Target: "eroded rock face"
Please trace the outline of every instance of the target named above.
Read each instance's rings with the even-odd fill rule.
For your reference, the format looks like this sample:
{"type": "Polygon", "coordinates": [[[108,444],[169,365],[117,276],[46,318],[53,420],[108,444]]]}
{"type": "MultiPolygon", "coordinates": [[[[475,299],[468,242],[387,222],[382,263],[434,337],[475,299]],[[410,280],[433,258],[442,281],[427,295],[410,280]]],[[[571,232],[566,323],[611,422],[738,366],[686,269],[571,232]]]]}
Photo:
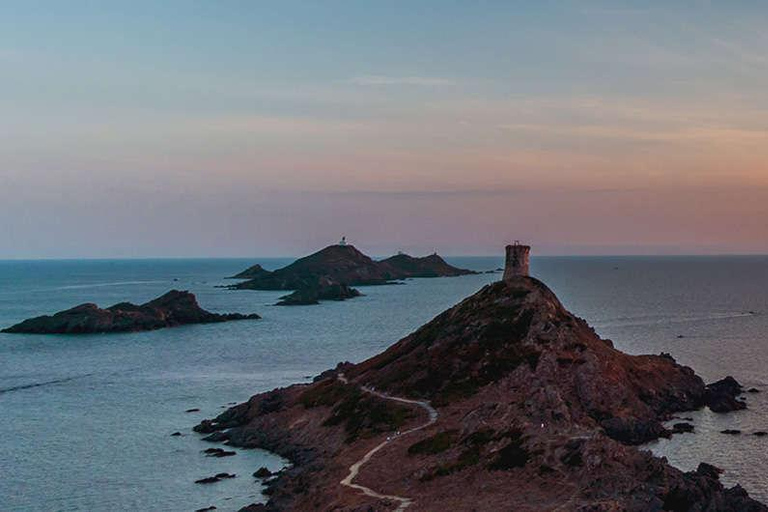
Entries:
{"type": "Polygon", "coordinates": [[[208,312],[199,306],[195,297],[191,292],[172,290],[164,295],[144,304],[120,303],[104,309],[94,304],[83,304],[58,313],[29,319],[4,330],[5,333],[70,334],[103,333],[152,330],[188,324],[203,323],[212,323],[228,321],[261,318],[255,314],[219,314],[208,312]]]}
{"type": "Polygon", "coordinates": [[[412,497],[412,511],[459,510],[683,511],[768,511],[738,487],[723,489],[716,468],[704,464],[696,472],[684,473],[632,445],[670,433],[661,424],[676,412],[703,407],[707,388],[691,369],[678,364],[668,355],[631,356],[614,349],[610,341],[601,339],[585,322],[569,313],[546,286],[534,279],[522,277],[489,285],[376,356],[359,364],[346,363],[318,377],[315,382],[262,393],[195,428],[198,432],[213,433],[234,446],[263,447],[291,459],[294,465],[269,484],[270,501],[264,510],[391,510],[391,506],[339,485],[353,463],[388,436],[391,441],[361,468],[355,482],[388,495],[412,497]],[[426,423],[424,410],[362,391],[368,389],[394,396],[430,401],[440,414],[434,424],[400,438],[395,434],[426,423]]]}

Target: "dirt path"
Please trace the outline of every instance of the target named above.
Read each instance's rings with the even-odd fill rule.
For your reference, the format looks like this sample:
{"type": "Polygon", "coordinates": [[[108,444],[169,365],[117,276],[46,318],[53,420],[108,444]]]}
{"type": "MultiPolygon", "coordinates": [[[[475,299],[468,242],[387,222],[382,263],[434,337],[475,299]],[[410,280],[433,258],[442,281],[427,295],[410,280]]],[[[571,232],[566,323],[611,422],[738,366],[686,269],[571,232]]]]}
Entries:
{"type": "MultiPolygon", "coordinates": [[[[348,475],[340,484],[360,491],[370,497],[398,502],[399,504],[394,512],[402,512],[413,503],[412,499],[405,497],[381,494],[367,487],[357,484],[353,482],[363,465],[367,463],[377,452],[385,446],[400,439],[409,434],[427,427],[436,422],[439,416],[437,411],[426,401],[421,401],[392,396],[379,392],[365,386],[361,386],[360,390],[386,400],[390,400],[419,406],[428,413],[428,422],[405,431],[398,435],[389,437],[369,451],[359,460],[350,466],[348,475]]],[[[337,377],[342,383],[348,384],[348,379],[341,373],[337,377]]]]}

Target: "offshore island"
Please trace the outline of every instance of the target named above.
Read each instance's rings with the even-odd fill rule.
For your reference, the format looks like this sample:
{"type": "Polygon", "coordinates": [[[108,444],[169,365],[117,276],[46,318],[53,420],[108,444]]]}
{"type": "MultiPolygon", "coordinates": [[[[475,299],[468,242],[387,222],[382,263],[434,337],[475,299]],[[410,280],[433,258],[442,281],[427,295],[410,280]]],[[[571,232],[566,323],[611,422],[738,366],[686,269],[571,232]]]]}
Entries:
{"type": "Polygon", "coordinates": [[[567,311],[547,285],[528,275],[529,246],[509,245],[503,280],[486,286],[379,354],[358,364],[343,363],[315,378],[311,384],[299,384],[259,394],[194,428],[210,441],[270,450],[289,459],[293,464],[267,483],[268,504],[245,507],[250,511],[403,511],[465,510],[488,511],[716,511],[735,512],[768,511],[766,506],[750,498],[742,487],[723,488],[717,467],[702,462],[696,471],[684,472],[634,445],[691,430],[682,422],[670,429],[663,424],[676,413],[707,407],[721,413],[745,407],[739,385],[732,377],[708,386],[690,368],[680,365],[669,354],[632,356],[615,349],[610,340],[601,339],[586,322],[567,311]]]}
{"type": "Polygon", "coordinates": [[[87,303],[50,315],[45,315],[25,320],[1,331],[5,333],[46,334],[81,334],[147,331],[190,324],[219,323],[227,321],[261,319],[258,314],[241,314],[237,313],[221,314],[209,312],[200,307],[194,294],[187,291],[171,290],[162,296],[141,305],[123,302],[103,309],[92,303],[87,303]]]}
{"type": "Polygon", "coordinates": [[[362,294],[352,286],[368,286],[392,284],[403,279],[416,278],[453,277],[479,273],[474,271],[455,267],[449,264],[441,257],[435,253],[424,257],[415,257],[402,253],[377,261],[357,249],[343,237],[338,244],[328,246],[308,256],[299,259],[289,265],[271,272],[256,264],[230,278],[246,280],[227,287],[231,289],[268,290],[294,291],[283,297],[277,305],[311,305],[323,300],[344,300],[356,297],[362,294]]]}

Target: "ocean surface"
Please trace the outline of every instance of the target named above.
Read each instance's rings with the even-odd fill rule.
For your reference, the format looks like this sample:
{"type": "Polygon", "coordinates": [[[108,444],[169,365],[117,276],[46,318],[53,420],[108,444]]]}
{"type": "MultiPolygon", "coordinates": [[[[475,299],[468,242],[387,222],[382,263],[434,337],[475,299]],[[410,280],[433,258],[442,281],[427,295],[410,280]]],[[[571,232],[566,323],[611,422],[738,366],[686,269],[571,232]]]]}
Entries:
{"type": "MultiPolygon", "coordinates": [[[[501,274],[488,274],[450,278],[409,280],[404,286],[362,287],[365,296],[341,303],[330,302],[304,307],[272,307],[282,292],[231,291],[216,287],[231,282],[223,279],[257,262],[275,269],[291,259],[164,260],[0,261],[0,326],[5,327],[32,316],[52,313],[87,301],[106,306],[122,301],[145,302],[173,288],[193,291],[203,307],[216,312],[259,312],[263,320],[189,326],[143,333],[73,336],[0,334],[0,417],[4,425],[0,437],[0,511],[81,511],[148,510],[188,511],[212,505],[225,512],[262,500],[260,485],[250,474],[261,466],[278,469],[287,461],[260,450],[238,450],[235,457],[214,459],[200,453],[207,446],[190,429],[202,419],[218,415],[227,404],[244,401],[255,393],[309,379],[340,361],[359,361],[377,353],[501,274]],[[237,478],[210,485],[193,484],[194,480],[224,471],[237,474],[237,478]]],[[[532,260],[532,273],[548,284],[570,310],[588,320],[601,335],[629,353],[670,353],[681,363],[692,366],[707,382],[732,374],[745,385],[765,392],[748,396],[749,410],[721,416],[705,410],[691,414],[697,433],[677,435],[649,446],[682,469],[694,469],[701,460],[723,467],[726,484],[739,483],[757,498],[768,502],[768,439],[750,435],[756,430],[768,430],[768,257],[539,257],[532,260]],[[719,434],[726,427],[744,431],[739,437],[719,434]]],[[[480,271],[500,267],[502,258],[447,258],[451,263],[480,271]]]]}

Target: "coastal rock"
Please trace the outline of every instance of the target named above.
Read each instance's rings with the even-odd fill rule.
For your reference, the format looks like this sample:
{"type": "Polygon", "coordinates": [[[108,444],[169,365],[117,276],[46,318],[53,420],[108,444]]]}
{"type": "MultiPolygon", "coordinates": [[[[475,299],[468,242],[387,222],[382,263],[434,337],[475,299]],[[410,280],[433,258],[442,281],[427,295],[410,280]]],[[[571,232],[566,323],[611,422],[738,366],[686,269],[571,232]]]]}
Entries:
{"type": "MultiPolygon", "coordinates": [[[[403,254],[399,254],[381,261],[375,261],[351,245],[332,245],[273,272],[262,271],[247,281],[230,286],[233,289],[278,290],[300,290],[315,287],[320,279],[326,279],[332,282],[350,286],[379,285],[388,284],[397,280],[414,277],[429,277],[456,276],[476,273],[476,272],[451,266],[436,254],[421,258],[416,258],[403,254]]],[[[247,273],[250,269],[239,275],[247,273]]]]}
{"type": "Polygon", "coordinates": [[[197,480],[193,483],[200,484],[209,484],[218,482],[220,479],[214,476],[212,477],[207,477],[200,479],[197,480]]]}
{"type": "Polygon", "coordinates": [[[747,406],[745,402],[735,399],[743,392],[743,388],[732,376],[728,376],[721,380],[706,386],[705,403],[713,412],[722,413],[745,409],[747,406]]]}
{"type": "Polygon", "coordinates": [[[686,474],[633,444],[669,434],[662,424],[674,414],[703,407],[707,388],[694,371],[663,355],[629,355],[616,350],[608,340],[601,339],[587,323],[568,312],[544,283],[522,276],[487,286],[379,354],[359,364],[343,364],[309,384],[300,384],[263,393],[195,427],[198,432],[225,431],[232,445],[265,448],[288,458],[293,464],[268,484],[269,503],[260,510],[302,511],[315,509],[320,502],[328,510],[389,510],[396,508],[339,483],[349,474],[351,464],[365,460],[353,482],[387,495],[410,498],[413,512],[436,510],[541,510],[544,503],[547,509],[607,511],[694,510],[767,512],[768,508],[750,498],[739,486],[725,490],[714,467],[706,465],[686,474]],[[384,441],[387,447],[372,454],[368,451],[384,441]]]}
{"type": "Polygon", "coordinates": [[[66,334],[107,333],[151,330],[188,324],[209,323],[261,318],[255,314],[246,315],[240,314],[219,314],[208,312],[199,306],[195,297],[191,292],[173,290],[160,297],[141,305],[137,305],[125,302],[103,309],[94,304],[83,304],[50,316],[42,316],[26,320],[2,331],[7,333],[66,334]]]}
{"type": "MultiPolygon", "coordinates": [[[[207,431],[212,433],[202,439],[203,441],[215,443],[220,443],[228,440],[230,438],[226,432],[214,431],[215,427],[211,427],[211,429],[207,431]]],[[[200,433],[206,433],[205,431],[197,429],[197,426],[196,431],[200,433]]]]}
{"type": "Polygon", "coordinates": [[[237,454],[235,451],[227,451],[223,449],[219,448],[209,448],[202,451],[206,454],[206,456],[219,458],[233,456],[237,454]]]}
{"type": "Polygon", "coordinates": [[[265,467],[262,467],[253,473],[254,478],[266,478],[272,476],[273,474],[269,469],[265,467]]]}
{"type": "Polygon", "coordinates": [[[236,478],[236,474],[231,474],[223,472],[210,477],[206,477],[195,481],[194,483],[199,484],[209,484],[218,482],[224,479],[236,478]]]}
{"type": "Polygon", "coordinates": [[[695,429],[693,425],[689,423],[682,422],[680,423],[675,423],[672,429],[672,433],[693,433],[695,429]]]}

